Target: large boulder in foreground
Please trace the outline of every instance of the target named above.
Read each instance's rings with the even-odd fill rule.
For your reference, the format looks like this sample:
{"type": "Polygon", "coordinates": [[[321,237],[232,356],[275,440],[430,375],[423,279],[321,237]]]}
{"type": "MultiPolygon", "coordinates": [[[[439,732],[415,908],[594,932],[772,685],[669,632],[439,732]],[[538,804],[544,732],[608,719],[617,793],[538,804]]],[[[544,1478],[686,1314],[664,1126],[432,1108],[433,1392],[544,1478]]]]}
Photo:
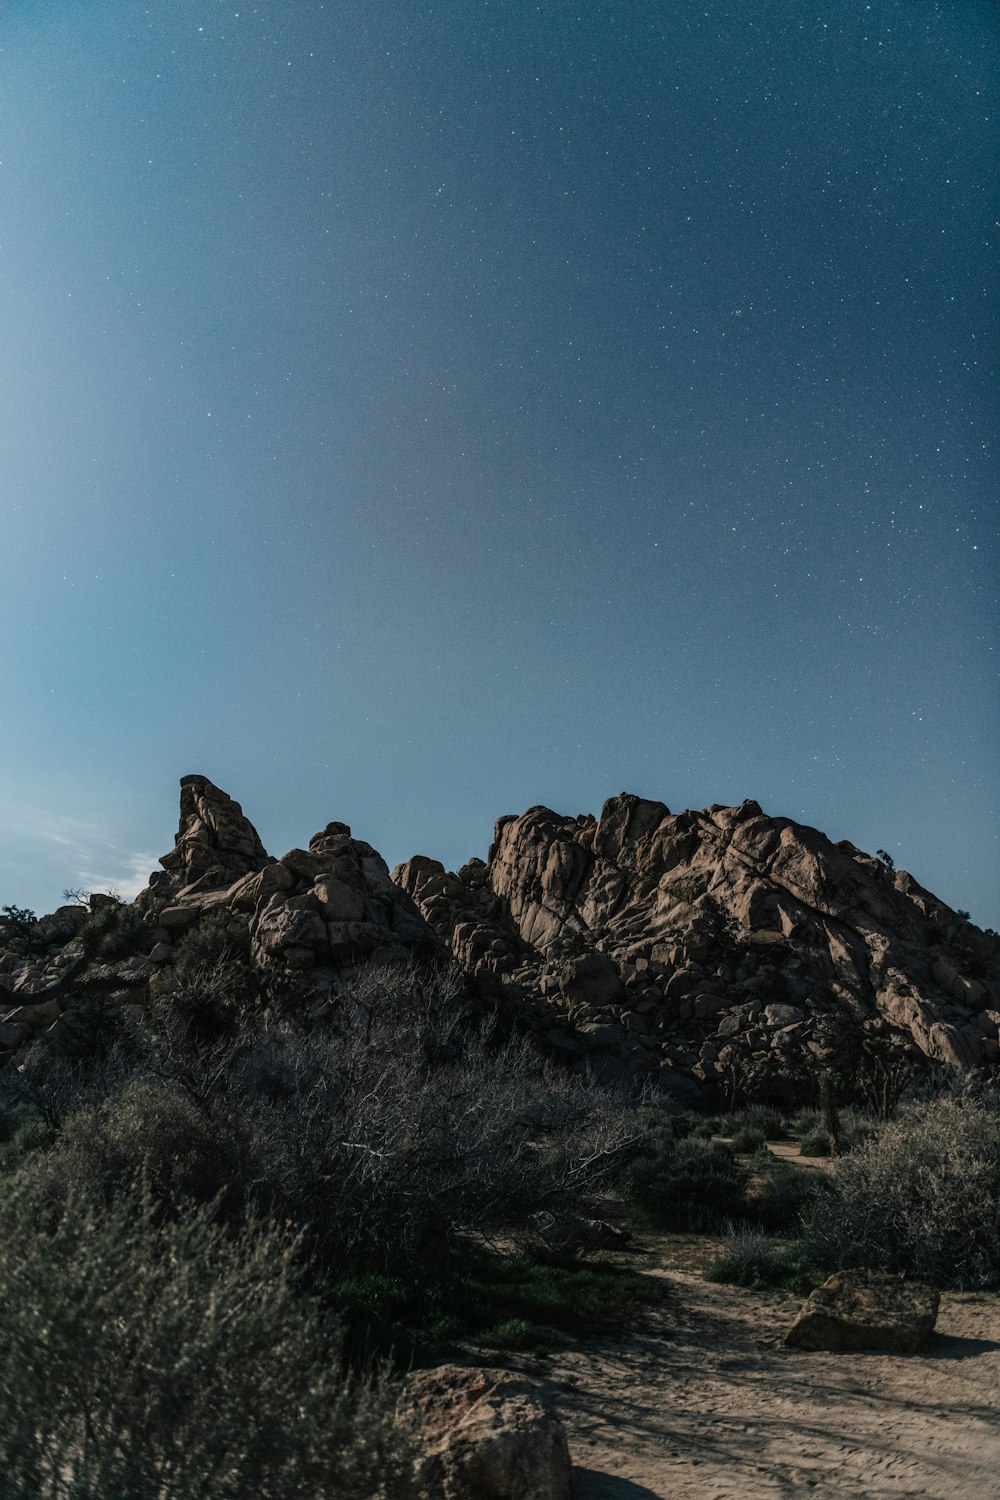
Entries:
{"type": "Polygon", "coordinates": [[[814,1351],[870,1351],[911,1354],[924,1346],[934,1327],[939,1307],[939,1293],[929,1286],[890,1275],[858,1270],[836,1272],[812,1292],[783,1340],[785,1346],[814,1351]]]}
{"type": "Polygon", "coordinates": [[[409,1383],[417,1434],[419,1479],[427,1494],[438,1500],[572,1500],[572,1472],[566,1437],[561,1423],[531,1383],[513,1372],[494,1369],[471,1369],[451,1364],[413,1374],[409,1383]]]}

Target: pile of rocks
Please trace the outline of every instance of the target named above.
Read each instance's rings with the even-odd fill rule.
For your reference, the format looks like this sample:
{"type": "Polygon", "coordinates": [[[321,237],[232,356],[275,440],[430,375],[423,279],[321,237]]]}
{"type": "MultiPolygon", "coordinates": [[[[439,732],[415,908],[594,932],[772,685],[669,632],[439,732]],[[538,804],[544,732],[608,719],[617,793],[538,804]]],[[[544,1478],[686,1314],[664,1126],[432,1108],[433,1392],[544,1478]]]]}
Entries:
{"type": "Polygon", "coordinates": [[[835,1048],[844,1025],[942,1063],[965,1067],[991,1066],[1000,1061],[1000,939],[981,932],[902,871],[791,820],[766,816],[756,802],[672,815],[665,805],[622,794],[606,803],[600,816],[563,817],[541,806],[498,822],[488,860],[473,860],[454,875],[427,858],[412,859],[392,873],[452,953],[480,982],[507,995],[553,1053],[587,1060],[609,1078],[656,1073],[682,1090],[686,1082],[727,1092],[764,1073],[778,1082],[805,1059],[835,1048]]]}
{"type": "Polygon", "coordinates": [[[204,778],[188,776],[181,782],[181,820],[174,849],[160,860],[162,867],[136,901],[154,917],[158,928],[154,962],[169,963],[174,941],[212,910],[224,909],[246,916],[254,962],[303,969],[327,966],[339,971],[362,962],[390,962],[407,957],[415,949],[436,949],[436,939],[406,894],[391,881],[384,859],[367,843],[354,839],[347,824],[332,822],[310,840],[308,849],[293,849],[279,859],[268,856],[257,834],[237,803],[204,778]]]}
{"type": "Polygon", "coordinates": [[[835,1054],[846,1032],[962,1068],[1000,1063],[1000,939],[979,930],[890,864],[787,819],[767,817],[755,802],[672,815],[664,805],[624,794],[607,802],[600,816],[563,817],[541,806],[498,822],[487,860],[473,859],[455,874],[420,856],[390,872],[378,852],[337,821],[279,859],[270,856],[240,806],[203,776],[185,776],[176,843],[134,903],[138,942],[126,956],[97,965],[84,941],[92,910],[66,906],[35,924],[30,941],[0,950],[0,1054],[16,1052],[59,1018],[67,995],[84,981],[135,1005],[151,993],[168,993],[178,943],[212,912],[242,924],[254,964],[292,969],[328,990],[368,966],[423,956],[452,957],[487,1004],[505,1007],[549,1055],[614,1081],[653,1076],[684,1103],[734,1095],[763,1080],[779,1097],[783,1081],[835,1054]]]}

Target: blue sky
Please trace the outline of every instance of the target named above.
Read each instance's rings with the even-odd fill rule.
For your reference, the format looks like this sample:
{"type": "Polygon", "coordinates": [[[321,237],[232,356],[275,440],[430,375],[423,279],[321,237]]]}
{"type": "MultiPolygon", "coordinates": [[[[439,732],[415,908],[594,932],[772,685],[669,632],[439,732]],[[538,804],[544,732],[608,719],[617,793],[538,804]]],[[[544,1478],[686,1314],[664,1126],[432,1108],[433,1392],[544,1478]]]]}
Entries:
{"type": "Polygon", "coordinates": [[[0,900],[50,909],[70,884],[136,888],[173,840],[179,776],[197,770],[237,796],[275,854],[340,818],[394,862],[420,851],[454,865],[485,851],[495,817],[541,802],[576,813],[628,789],[682,808],[745,798],[891,855],[952,904],[1000,926],[995,466],[997,25],[991,4],[603,3],[172,3],[149,7],[51,0],[5,7],[0,27],[0,626],[0,900]]]}

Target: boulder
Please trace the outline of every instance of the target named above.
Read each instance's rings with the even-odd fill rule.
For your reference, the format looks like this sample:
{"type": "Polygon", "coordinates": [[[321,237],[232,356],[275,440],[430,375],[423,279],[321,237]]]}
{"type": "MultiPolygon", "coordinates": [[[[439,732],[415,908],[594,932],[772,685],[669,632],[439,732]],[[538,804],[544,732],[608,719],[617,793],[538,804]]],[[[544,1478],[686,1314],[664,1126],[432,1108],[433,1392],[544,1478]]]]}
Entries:
{"type": "Polygon", "coordinates": [[[4,1023],[27,1026],[33,1031],[47,1028],[62,1014],[62,1005],[56,998],[31,1004],[25,1004],[3,1016],[4,1023]]]}
{"type": "Polygon", "coordinates": [[[836,1272],[811,1294],[783,1339],[785,1346],[807,1350],[851,1351],[858,1350],[913,1354],[925,1344],[934,1327],[939,1307],[939,1293],[929,1286],[887,1274],[856,1270],[836,1272]]]}
{"type": "Polygon", "coordinates": [[[520,1375],[497,1369],[470,1369],[452,1364],[417,1372],[409,1378],[409,1393],[416,1424],[419,1481],[425,1493],[439,1500],[571,1500],[573,1490],[571,1464],[563,1426],[535,1387],[520,1375]]]}

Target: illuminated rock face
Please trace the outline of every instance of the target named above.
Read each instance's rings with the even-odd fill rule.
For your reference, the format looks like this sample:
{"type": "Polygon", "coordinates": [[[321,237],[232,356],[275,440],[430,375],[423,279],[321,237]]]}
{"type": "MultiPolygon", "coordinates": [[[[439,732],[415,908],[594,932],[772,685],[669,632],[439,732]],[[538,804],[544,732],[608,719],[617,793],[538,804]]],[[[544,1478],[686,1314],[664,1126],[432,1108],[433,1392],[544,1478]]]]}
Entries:
{"type": "Polygon", "coordinates": [[[175,890],[197,886],[208,889],[228,885],[242,876],[267,864],[268,856],[254,827],[244,815],[239,804],[203,776],[189,775],[181,779],[180,821],[174,849],[159,860],[175,890]]]}
{"type": "Polygon", "coordinates": [[[673,815],[664,804],[624,794],[607,802],[600,816],[564,817],[542,807],[499,820],[487,862],[472,861],[455,874],[420,856],[392,872],[454,956],[484,986],[506,994],[557,1055],[597,1058],[608,1077],[667,1071],[724,1095],[762,1084],[780,1096],[783,1078],[819,1067],[850,1042],[903,1049],[950,1066],[981,1066],[1000,1061],[994,1016],[1000,1006],[1000,941],[979,931],[900,870],[792,820],[766,816],[756,802],[673,815]]]}
{"type": "Polygon", "coordinates": [[[127,917],[100,911],[115,900],[95,894],[90,911],[63,907],[20,936],[8,920],[9,945],[0,951],[0,1059],[30,1044],[37,1031],[61,1021],[64,998],[99,961],[80,924],[111,920],[133,934],[95,979],[111,994],[140,1005],[145,994],[169,995],[178,947],[206,916],[222,913],[253,965],[294,969],[323,994],[368,966],[424,957],[453,959],[465,977],[463,1003],[499,1010],[505,1023],[531,1033],[548,1056],[615,1082],[652,1077],[684,1104],[814,1099],[823,1068],[872,1070],[872,1085],[884,1086],[901,1058],[972,1069],[1000,1064],[1000,938],[980,931],[891,865],[791,820],[766,816],[756,802],[674,814],[663,804],[624,794],[607,802],[600,816],[565,817],[540,806],[498,821],[487,861],[472,858],[457,874],[420,855],[390,872],[378,852],[339,822],[329,823],[302,848],[273,859],[237,802],[202,776],[181,779],[178,838],[127,917]]]}
{"type": "Polygon", "coordinates": [[[160,860],[164,873],[138,899],[155,911],[158,923],[169,934],[188,930],[208,911],[222,907],[246,917],[254,962],[283,963],[298,969],[400,959],[416,948],[438,945],[408,896],[391,881],[386,863],[371,845],[353,838],[347,824],[332,822],[311,839],[308,850],[293,849],[279,859],[269,856],[238,803],[203,777],[187,776],[181,780],[181,817],[175,848],[160,860]]]}

